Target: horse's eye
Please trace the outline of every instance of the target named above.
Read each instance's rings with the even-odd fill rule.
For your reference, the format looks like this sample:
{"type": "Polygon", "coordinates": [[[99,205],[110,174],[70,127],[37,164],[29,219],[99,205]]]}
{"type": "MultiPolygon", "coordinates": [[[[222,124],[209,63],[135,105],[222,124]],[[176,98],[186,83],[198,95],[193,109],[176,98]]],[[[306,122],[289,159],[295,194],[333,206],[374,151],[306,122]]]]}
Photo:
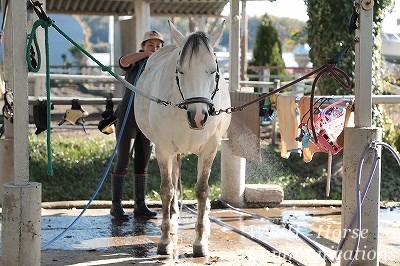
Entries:
{"type": "Polygon", "coordinates": [[[179,71],[178,72],[178,73],[183,75],[184,73],[185,72],[179,71]]]}
{"type": "Polygon", "coordinates": [[[210,72],[211,75],[217,72],[216,71],[215,69],[214,71],[210,72]]]}

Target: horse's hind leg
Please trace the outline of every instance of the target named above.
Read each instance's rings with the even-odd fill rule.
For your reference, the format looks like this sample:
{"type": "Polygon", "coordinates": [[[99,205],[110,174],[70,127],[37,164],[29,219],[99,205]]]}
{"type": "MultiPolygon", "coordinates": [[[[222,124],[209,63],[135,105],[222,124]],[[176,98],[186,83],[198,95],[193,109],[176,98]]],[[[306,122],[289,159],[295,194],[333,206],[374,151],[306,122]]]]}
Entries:
{"type": "Polygon", "coordinates": [[[209,190],[208,181],[209,177],[212,163],[215,157],[216,148],[213,154],[201,155],[198,159],[198,179],[196,185],[196,195],[198,203],[198,212],[196,224],[195,228],[196,234],[196,238],[193,244],[193,257],[201,257],[208,256],[208,239],[210,231],[210,223],[208,215],[210,208],[210,203],[208,199],[208,188],[209,190]]]}
{"type": "Polygon", "coordinates": [[[157,253],[161,255],[171,255],[173,252],[173,242],[170,233],[171,233],[170,214],[170,206],[174,192],[174,190],[171,178],[170,170],[171,164],[171,160],[162,160],[157,157],[159,165],[161,175],[161,179],[160,194],[162,202],[162,220],[161,229],[162,233],[160,241],[158,245],[157,253]]]}

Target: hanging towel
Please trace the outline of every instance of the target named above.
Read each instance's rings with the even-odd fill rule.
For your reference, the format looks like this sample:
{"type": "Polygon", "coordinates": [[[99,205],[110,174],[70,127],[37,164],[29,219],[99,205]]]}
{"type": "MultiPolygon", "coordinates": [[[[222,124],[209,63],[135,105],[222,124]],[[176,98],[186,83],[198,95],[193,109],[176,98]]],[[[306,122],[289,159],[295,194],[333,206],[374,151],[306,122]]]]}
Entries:
{"type": "MultiPolygon", "coordinates": [[[[310,96],[304,96],[299,100],[298,105],[300,116],[300,125],[303,124],[307,124],[308,121],[310,117],[309,111],[310,107],[310,102],[311,100],[310,96]]],[[[326,152],[320,148],[319,147],[319,146],[310,141],[305,145],[304,146],[304,141],[302,146],[303,159],[306,163],[311,162],[314,153],[319,152],[326,152]]]]}
{"type": "Polygon", "coordinates": [[[279,127],[281,138],[281,157],[288,159],[292,151],[299,151],[301,146],[299,142],[296,139],[300,132],[298,126],[300,121],[299,118],[295,95],[287,95],[279,94],[276,101],[276,106],[278,118],[279,127]]]}

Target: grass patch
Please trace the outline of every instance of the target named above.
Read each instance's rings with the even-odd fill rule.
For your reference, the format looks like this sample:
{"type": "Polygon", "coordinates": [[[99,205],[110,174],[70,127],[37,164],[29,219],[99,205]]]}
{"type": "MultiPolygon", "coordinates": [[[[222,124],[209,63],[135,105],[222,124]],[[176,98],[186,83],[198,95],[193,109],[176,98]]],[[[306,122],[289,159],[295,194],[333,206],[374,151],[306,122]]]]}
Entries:
{"type": "MultiPolygon", "coordinates": [[[[305,163],[300,155],[293,154],[287,159],[281,158],[280,151],[276,146],[262,146],[262,163],[252,162],[247,162],[246,177],[247,175],[246,183],[253,184],[264,184],[266,183],[277,184],[283,187],[285,199],[290,200],[328,199],[325,195],[326,185],[326,179],[327,175],[326,170],[326,165],[315,166],[315,165],[305,163]]],[[[341,199],[341,184],[335,183],[333,182],[329,199],[341,199]]]]}
{"type": "MultiPolygon", "coordinates": [[[[54,174],[53,176],[48,176],[47,171],[48,167],[47,154],[47,147],[45,135],[29,135],[30,157],[30,180],[42,183],[42,201],[82,200],[91,198],[98,187],[106,170],[112,155],[115,145],[115,140],[112,138],[100,138],[84,137],[80,138],[61,136],[53,137],[51,142],[52,154],[52,163],[54,174]]],[[[195,194],[194,187],[196,180],[196,174],[197,156],[190,154],[182,156],[182,182],[184,199],[195,199],[195,194]]],[[[153,158],[149,163],[148,198],[159,200],[160,175],[157,161],[153,158]]],[[[217,198],[220,193],[220,153],[218,153],[212,167],[209,183],[210,187],[210,198],[217,198]]],[[[114,167],[115,160],[114,158],[110,170],[95,199],[100,200],[111,200],[111,188],[110,173],[114,167]]],[[[124,189],[123,194],[123,199],[128,200],[133,199],[133,162],[129,167],[124,189]]]]}
{"type": "MultiPolygon", "coordinates": [[[[101,181],[114,149],[115,143],[114,138],[93,138],[84,136],[80,138],[70,136],[52,137],[52,156],[54,176],[47,176],[47,148],[45,134],[37,136],[32,134],[29,138],[30,150],[30,180],[42,183],[42,201],[85,200],[92,196],[101,181]]],[[[246,161],[246,184],[267,183],[282,185],[285,193],[285,199],[328,199],[325,195],[326,179],[326,163],[317,166],[310,163],[306,164],[300,156],[291,155],[289,159],[280,158],[280,152],[276,146],[262,146],[262,162],[246,161]]],[[[400,201],[400,188],[399,167],[396,161],[388,151],[382,150],[382,175],[381,200],[400,201]]],[[[190,154],[182,155],[182,180],[184,199],[195,199],[195,192],[197,156],[190,154]]],[[[149,167],[148,198],[159,200],[160,175],[157,160],[151,159],[149,167]]],[[[210,191],[210,199],[219,198],[220,192],[221,156],[219,151],[213,164],[209,181],[210,191]]],[[[128,172],[123,193],[123,200],[133,199],[133,163],[131,163],[128,172]]],[[[111,193],[110,175],[109,172],[95,199],[100,200],[111,200],[111,193]]],[[[341,199],[341,178],[332,179],[330,199],[341,199]]],[[[114,166],[114,161],[111,167],[111,172],[114,166]]]]}

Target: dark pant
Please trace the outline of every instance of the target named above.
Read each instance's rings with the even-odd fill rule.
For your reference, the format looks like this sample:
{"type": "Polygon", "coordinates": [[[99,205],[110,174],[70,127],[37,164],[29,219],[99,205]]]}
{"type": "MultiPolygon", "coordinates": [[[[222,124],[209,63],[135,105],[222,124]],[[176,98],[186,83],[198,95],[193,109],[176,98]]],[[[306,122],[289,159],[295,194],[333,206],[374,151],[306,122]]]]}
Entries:
{"type": "MultiPolygon", "coordinates": [[[[138,127],[135,121],[130,121],[128,120],[124,128],[118,148],[117,153],[117,160],[116,165],[114,170],[114,174],[126,174],[128,169],[129,162],[133,154],[134,158],[134,174],[147,174],[149,161],[150,159],[152,148],[152,144],[148,138],[144,135],[138,127]]],[[[123,119],[118,119],[117,124],[116,131],[116,135],[118,139],[118,137],[121,130],[123,119]]]]}

